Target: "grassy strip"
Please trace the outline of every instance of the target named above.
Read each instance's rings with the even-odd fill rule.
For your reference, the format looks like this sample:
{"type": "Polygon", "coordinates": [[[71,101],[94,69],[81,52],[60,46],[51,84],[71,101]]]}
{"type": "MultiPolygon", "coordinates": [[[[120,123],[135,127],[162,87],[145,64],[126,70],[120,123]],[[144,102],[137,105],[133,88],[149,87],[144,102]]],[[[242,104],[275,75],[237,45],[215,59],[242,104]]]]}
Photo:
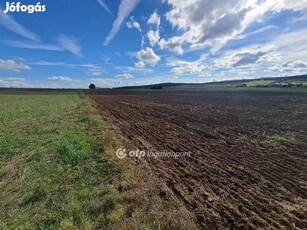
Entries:
{"type": "Polygon", "coordinates": [[[115,204],[118,198],[117,193],[113,191],[110,185],[117,176],[118,170],[108,159],[102,149],[104,137],[108,129],[101,125],[100,117],[94,114],[90,103],[86,100],[81,98],[74,92],[61,95],[22,95],[0,96],[0,191],[1,195],[0,204],[0,229],[95,229],[108,228],[116,220],[114,216],[115,204]]]}

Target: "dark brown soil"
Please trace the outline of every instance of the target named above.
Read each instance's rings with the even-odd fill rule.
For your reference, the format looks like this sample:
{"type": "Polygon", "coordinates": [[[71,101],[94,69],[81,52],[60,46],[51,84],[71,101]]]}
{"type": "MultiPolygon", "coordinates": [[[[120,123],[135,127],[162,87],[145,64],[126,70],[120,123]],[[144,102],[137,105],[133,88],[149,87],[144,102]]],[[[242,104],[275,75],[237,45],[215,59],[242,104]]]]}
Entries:
{"type": "Polygon", "coordinates": [[[184,204],[193,215],[202,229],[307,229],[307,95],[270,93],[266,94],[253,93],[183,92],[140,92],[118,91],[96,91],[88,93],[103,117],[112,121],[130,143],[131,149],[147,149],[161,151],[191,151],[191,157],[169,158],[150,158],[142,159],[148,162],[156,177],[160,178],[184,204]]]}

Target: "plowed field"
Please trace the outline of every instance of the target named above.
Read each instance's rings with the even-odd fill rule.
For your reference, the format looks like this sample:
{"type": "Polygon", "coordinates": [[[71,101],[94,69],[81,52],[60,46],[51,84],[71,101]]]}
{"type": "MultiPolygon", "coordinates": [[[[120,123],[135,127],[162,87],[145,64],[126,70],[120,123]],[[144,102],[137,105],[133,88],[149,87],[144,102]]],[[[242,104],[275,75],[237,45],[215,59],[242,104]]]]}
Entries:
{"type": "Polygon", "coordinates": [[[118,91],[93,91],[88,93],[103,117],[113,122],[130,144],[131,149],[179,151],[191,151],[191,157],[169,158],[148,158],[143,160],[148,162],[156,177],[163,181],[182,202],[193,215],[201,229],[307,229],[307,95],[289,94],[281,94],[198,92],[140,92],[118,91]]]}

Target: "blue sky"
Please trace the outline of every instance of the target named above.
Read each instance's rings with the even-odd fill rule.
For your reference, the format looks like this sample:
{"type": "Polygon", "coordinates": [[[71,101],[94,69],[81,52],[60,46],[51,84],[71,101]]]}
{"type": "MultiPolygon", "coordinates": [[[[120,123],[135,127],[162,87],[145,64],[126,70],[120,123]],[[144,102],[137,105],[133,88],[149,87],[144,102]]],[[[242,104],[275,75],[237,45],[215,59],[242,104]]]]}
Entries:
{"type": "MultiPolygon", "coordinates": [[[[164,82],[206,82],[235,79],[283,76],[307,73],[307,1],[279,0],[158,0],[153,1],[137,0],[64,0],[43,0],[40,5],[46,5],[46,12],[12,12],[4,13],[8,1],[0,0],[0,87],[22,87],[87,88],[91,82],[101,87],[112,87],[148,84],[164,82]]],[[[34,5],[39,2],[32,0],[23,0],[20,5],[34,5]]]]}

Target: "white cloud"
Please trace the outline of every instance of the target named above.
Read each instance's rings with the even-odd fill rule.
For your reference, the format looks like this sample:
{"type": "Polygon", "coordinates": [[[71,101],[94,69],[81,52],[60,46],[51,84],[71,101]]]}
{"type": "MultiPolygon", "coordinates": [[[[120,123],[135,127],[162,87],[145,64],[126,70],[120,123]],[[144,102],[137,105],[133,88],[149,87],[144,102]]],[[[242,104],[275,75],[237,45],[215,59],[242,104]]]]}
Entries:
{"type": "Polygon", "coordinates": [[[271,56],[267,54],[274,51],[274,47],[269,45],[265,45],[261,46],[252,46],[245,48],[244,48],[237,50],[231,50],[227,52],[220,58],[214,60],[212,66],[210,67],[214,69],[227,68],[234,68],[246,66],[252,66],[258,64],[262,62],[266,56],[271,56]]]}
{"type": "Polygon", "coordinates": [[[269,68],[269,71],[276,72],[276,71],[281,72],[299,72],[306,73],[307,69],[307,62],[299,61],[292,61],[288,60],[290,61],[285,61],[284,63],[275,65],[274,66],[269,68]]]}
{"type": "Polygon", "coordinates": [[[33,41],[39,41],[37,35],[27,29],[15,21],[13,18],[6,14],[4,14],[2,9],[0,8],[1,13],[0,14],[0,26],[4,27],[9,30],[25,38],[29,39],[33,41]]]}
{"type": "Polygon", "coordinates": [[[127,72],[131,74],[138,74],[145,75],[145,74],[147,75],[152,74],[154,73],[154,69],[150,68],[145,68],[145,66],[141,66],[141,68],[137,66],[128,67],[124,66],[115,66],[115,69],[122,72],[127,72]]]}
{"type": "Polygon", "coordinates": [[[130,21],[129,21],[126,23],[127,27],[131,29],[134,28],[138,30],[140,32],[142,31],[140,25],[134,18],[135,17],[130,17],[130,21]]]}
{"type": "Polygon", "coordinates": [[[16,63],[15,61],[11,60],[6,60],[0,59],[0,70],[10,70],[18,72],[21,70],[30,70],[31,68],[29,66],[22,63],[16,63]]]}
{"type": "Polygon", "coordinates": [[[130,74],[128,73],[124,73],[126,74],[121,74],[113,76],[117,79],[130,79],[134,77],[130,74]]]}
{"type": "Polygon", "coordinates": [[[152,48],[147,47],[146,49],[143,49],[138,52],[136,56],[139,61],[136,65],[138,67],[143,67],[147,64],[152,65],[150,66],[155,66],[158,62],[160,59],[160,57],[156,55],[152,48]]]}
{"type": "Polygon", "coordinates": [[[96,85],[96,87],[106,88],[115,87],[113,86],[117,85],[121,84],[121,81],[117,79],[99,78],[91,78],[90,80],[89,78],[88,84],[91,84],[92,83],[96,85]]]}
{"type": "Polygon", "coordinates": [[[27,80],[24,78],[0,78],[2,81],[11,82],[24,82],[27,80]]]}
{"type": "Polygon", "coordinates": [[[63,49],[68,51],[78,56],[82,56],[82,50],[77,41],[75,38],[69,37],[65,35],[61,35],[56,39],[58,42],[58,43],[63,49]]]}
{"type": "Polygon", "coordinates": [[[149,24],[154,24],[158,26],[159,28],[161,21],[160,16],[158,15],[156,11],[153,13],[152,14],[147,22],[149,24]]]}
{"type": "Polygon", "coordinates": [[[243,53],[239,53],[235,56],[237,60],[234,61],[236,62],[232,64],[232,67],[236,67],[250,65],[254,64],[259,62],[262,56],[263,56],[267,53],[266,52],[260,51],[253,53],[247,53],[249,52],[243,53]]]}
{"type": "Polygon", "coordinates": [[[86,71],[87,75],[92,76],[100,76],[104,74],[105,72],[101,69],[100,68],[98,69],[92,68],[94,69],[89,69],[86,71]]]}
{"type": "Polygon", "coordinates": [[[306,38],[307,30],[306,28],[297,31],[285,33],[273,39],[270,43],[272,46],[276,47],[278,51],[284,59],[285,60],[299,60],[301,59],[306,60],[307,54],[307,47],[306,38]]]}
{"type": "Polygon", "coordinates": [[[141,1],[139,0],[121,0],[119,7],[117,18],[113,23],[112,29],[109,34],[106,38],[104,42],[104,44],[105,46],[109,44],[110,42],[115,36],[118,32],[121,26],[124,21],[134,9],[138,4],[141,1]]]}
{"type": "Polygon", "coordinates": [[[175,62],[170,62],[166,64],[170,66],[174,66],[176,67],[172,68],[171,72],[178,74],[187,73],[201,73],[202,71],[205,67],[199,63],[196,62],[180,61],[179,60],[175,62]]]}
{"type": "Polygon", "coordinates": [[[98,2],[102,8],[104,8],[110,15],[114,15],[113,14],[108,7],[106,3],[102,0],[98,0],[98,2]]]}
{"type": "Polygon", "coordinates": [[[179,55],[183,55],[184,53],[183,48],[182,50],[182,45],[184,40],[180,37],[176,36],[178,37],[173,37],[167,40],[163,39],[160,40],[159,45],[161,49],[166,49],[170,51],[174,52],[179,55]]]}
{"type": "Polygon", "coordinates": [[[304,35],[307,33],[307,29],[303,29],[292,32],[294,31],[281,34],[282,35],[273,36],[270,41],[261,44],[253,45],[234,50],[225,51],[221,57],[212,59],[211,65],[207,67],[215,74],[214,71],[219,70],[224,72],[230,76],[234,70],[238,71],[238,76],[255,76],[268,77],[284,75],[293,75],[306,73],[307,69],[306,57],[307,55],[307,46],[304,35]]]}
{"type": "Polygon", "coordinates": [[[127,51],[123,53],[125,54],[125,55],[131,58],[136,56],[136,52],[127,51]]]}
{"type": "Polygon", "coordinates": [[[300,16],[297,17],[292,19],[292,20],[289,21],[292,23],[297,23],[306,22],[307,20],[307,7],[303,9],[302,9],[300,16]]]}
{"type": "Polygon", "coordinates": [[[185,1],[179,0],[165,0],[171,6],[171,10],[165,14],[167,20],[173,28],[177,30],[180,34],[173,37],[166,38],[161,41],[161,49],[168,49],[177,53],[178,54],[183,54],[182,46],[186,44],[191,49],[202,49],[206,47],[211,47],[211,51],[214,52],[218,50],[222,47],[229,41],[236,38],[240,34],[245,31],[245,29],[268,13],[278,13],[285,10],[299,11],[306,8],[306,0],[302,1],[280,0],[265,0],[261,1],[253,0],[229,0],[226,2],[222,0],[209,1],[205,0],[185,1]]]}
{"type": "Polygon", "coordinates": [[[24,78],[0,78],[0,87],[23,87],[26,83],[26,79],[24,78]]]}
{"type": "MultiPolygon", "coordinates": [[[[30,39],[27,41],[10,41],[6,43],[9,45],[15,47],[31,49],[40,49],[52,51],[64,51],[66,50],[76,55],[81,56],[81,48],[77,43],[76,39],[72,38],[69,37],[65,35],[61,35],[56,39],[58,43],[59,44],[47,44],[43,43],[39,40],[37,35],[31,32],[30,31],[19,24],[12,18],[6,14],[1,13],[0,16],[0,26],[2,26],[11,31],[25,38],[30,39]]],[[[0,11],[2,11],[1,9],[0,7],[0,11]]]]}
{"type": "Polygon", "coordinates": [[[49,77],[48,80],[51,81],[67,82],[78,82],[78,80],[68,77],[62,76],[52,76],[54,77],[49,77]]]}
{"type": "Polygon", "coordinates": [[[65,67],[68,68],[78,68],[84,70],[87,75],[90,76],[100,76],[106,72],[102,65],[98,64],[87,63],[83,64],[79,64],[60,62],[53,62],[41,61],[37,61],[39,62],[35,62],[31,63],[32,65],[45,66],[65,67]]]}
{"type": "Polygon", "coordinates": [[[63,66],[67,67],[65,66],[69,67],[66,65],[70,65],[63,62],[54,62],[42,61],[38,61],[36,62],[31,63],[32,65],[47,66],[63,66]]]}
{"type": "Polygon", "coordinates": [[[144,68],[145,67],[145,63],[142,61],[137,62],[135,65],[137,68],[144,68]]]}
{"type": "Polygon", "coordinates": [[[176,60],[172,59],[168,60],[167,65],[173,67],[171,70],[172,73],[181,74],[187,73],[196,74],[200,74],[205,68],[205,64],[204,66],[203,62],[206,58],[205,56],[201,56],[198,60],[189,62],[189,61],[180,60],[176,60]]]}
{"type": "Polygon", "coordinates": [[[6,43],[9,44],[7,45],[14,47],[29,49],[38,49],[52,51],[64,51],[64,48],[56,44],[47,44],[39,42],[23,41],[11,41],[6,43]]]}
{"type": "Polygon", "coordinates": [[[160,37],[159,30],[154,31],[152,30],[151,30],[147,32],[147,36],[151,46],[156,46],[154,45],[158,44],[160,37]]]}
{"type": "Polygon", "coordinates": [[[150,68],[145,68],[144,69],[145,65],[143,66],[139,66],[141,67],[136,66],[125,68],[123,69],[129,71],[130,73],[141,74],[143,75],[146,74],[152,75],[154,72],[154,70],[150,68]]]}
{"type": "Polygon", "coordinates": [[[305,34],[307,33],[307,29],[303,29],[292,32],[289,32],[276,36],[270,41],[264,44],[259,45],[259,48],[263,50],[266,47],[270,47],[266,55],[261,58],[262,63],[268,66],[269,71],[279,72],[284,72],[288,74],[291,69],[293,70],[292,74],[298,74],[297,70],[298,71],[306,71],[301,64],[306,62],[307,52],[307,45],[305,41],[305,34]],[[297,71],[294,72],[295,68],[297,71]]]}
{"type": "Polygon", "coordinates": [[[98,64],[75,64],[75,67],[81,68],[85,69],[85,73],[89,76],[96,76],[94,77],[100,76],[106,73],[105,69],[100,65],[98,64]]]}
{"type": "Polygon", "coordinates": [[[63,62],[55,62],[41,61],[37,61],[39,62],[35,62],[31,63],[34,65],[49,66],[59,66],[73,68],[79,67],[91,69],[101,69],[102,67],[101,65],[97,64],[88,63],[84,64],[71,64],[63,62]]]}
{"type": "Polygon", "coordinates": [[[305,69],[307,68],[307,64],[306,62],[298,61],[296,62],[289,61],[285,62],[282,66],[284,67],[295,68],[305,68],[305,69]]]}
{"type": "Polygon", "coordinates": [[[67,51],[74,54],[78,56],[82,56],[82,49],[78,43],[77,39],[69,37],[65,35],[60,35],[60,36],[56,38],[57,44],[47,44],[42,42],[30,41],[11,41],[7,42],[8,45],[14,47],[29,49],[37,49],[51,51],[58,51],[60,52],[67,51]]]}
{"type": "Polygon", "coordinates": [[[263,27],[252,32],[240,35],[235,38],[237,40],[244,39],[246,38],[254,35],[263,33],[274,29],[278,28],[277,26],[273,25],[270,25],[263,27]]]}

